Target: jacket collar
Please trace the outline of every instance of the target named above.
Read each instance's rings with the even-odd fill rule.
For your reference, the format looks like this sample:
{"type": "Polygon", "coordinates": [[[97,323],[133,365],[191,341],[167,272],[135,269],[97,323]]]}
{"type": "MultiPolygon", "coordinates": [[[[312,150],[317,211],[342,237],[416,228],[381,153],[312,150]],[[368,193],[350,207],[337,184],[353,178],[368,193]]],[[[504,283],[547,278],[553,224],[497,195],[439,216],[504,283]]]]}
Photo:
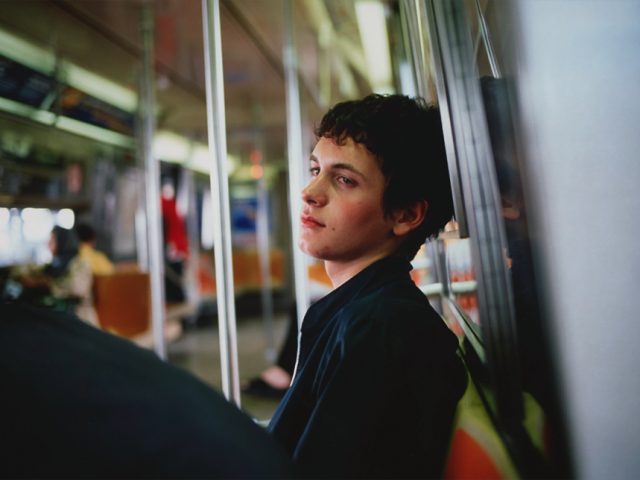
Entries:
{"type": "Polygon", "coordinates": [[[406,275],[413,268],[407,260],[394,256],[390,256],[376,261],[367,267],[343,284],[312,305],[305,316],[301,331],[306,332],[317,327],[336,314],[346,303],[367,295],[401,276],[406,275]]]}

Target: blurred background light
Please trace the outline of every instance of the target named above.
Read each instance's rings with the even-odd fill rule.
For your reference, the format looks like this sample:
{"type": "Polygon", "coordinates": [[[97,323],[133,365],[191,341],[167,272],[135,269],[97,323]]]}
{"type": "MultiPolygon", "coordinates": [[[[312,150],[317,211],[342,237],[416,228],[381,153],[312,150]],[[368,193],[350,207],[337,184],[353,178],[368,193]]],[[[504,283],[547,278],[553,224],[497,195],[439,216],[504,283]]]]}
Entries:
{"type": "Polygon", "coordinates": [[[105,143],[126,148],[133,148],[134,144],[134,140],[130,137],[110,130],[92,125],[68,117],[60,116],[56,118],[55,125],[57,128],[105,143]]]}
{"type": "Polygon", "coordinates": [[[56,213],[56,224],[66,229],[73,229],[75,222],[75,215],[72,209],[62,209],[56,213]]]}
{"type": "Polygon", "coordinates": [[[23,224],[23,234],[26,241],[33,243],[46,242],[48,239],[55,224],[54,215],[50,210],[42,208],[25,208],[20,214],[23,224]]]}
{"type": "Polygon", "coordinates": [[[135,92],[108,79],[67,61],[61,61],[61,67],[68,84],[86,93],[128,112],[136,112],[138,101],[138,96],[135,92]]]}
{"type": "MultiPolygon", "coordinates": [[[[27,66],[42,73],[48,74],[54,71],[56,62],[55,55],[51,52],[46,50],[31,43],[0,28],[0,53],[10,59],[27,66]]],[[[3,8],[9,8],[5,4],[3,8]]]]}
{"type": "Polygon", "coordinates": [[[0,208],[0,230],[7,230],[9,226],[10,214],[9,209],[7,208],[0,208]]]}
{"type": "Polygon", "coordinates": [[[355,3],[357,21],[364,50],[367,67],[371,84],[375,93],[393,93],[391,61],[390,62],[389,44],[384,7],[380,2],[372,0],[360,0],[355,3]]]}
{"type": "Polygon", "coordinates": [[[191,152],[191,146],[189,142],[186,138],[172,132],[166,131],[159,131],[155,136],[153,142],[153,151],[154,157],[167,162],[182,164],[188,160],[191,152]]]}

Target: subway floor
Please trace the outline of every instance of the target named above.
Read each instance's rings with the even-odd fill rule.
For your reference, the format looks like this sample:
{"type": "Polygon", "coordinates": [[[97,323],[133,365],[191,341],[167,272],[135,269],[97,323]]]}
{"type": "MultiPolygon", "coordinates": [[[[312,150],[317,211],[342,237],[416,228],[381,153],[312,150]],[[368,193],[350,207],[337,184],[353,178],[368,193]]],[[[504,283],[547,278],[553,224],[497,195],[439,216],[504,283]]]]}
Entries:
{"type": "MultiPolygon", "coordinates": [[[[187,327],[179,338],[168,346],[168,358],[171,363],[188,371],[218,391],[222,394],[221,379],[219,338],[217,325],[211,324],[205,326],[187,327]]],[[[238,360],[241,385],[260,374],[263,370],[273,363],[266,358],[269,344],[267,330],[262,317],[237,318],[238,360]]],[[[241,408],[249,415],[257,420],[264,421],[270,418],[278,404],[278,400],[258,397],[243,394],[241,398],[241,408]]],[[[275,316],[273,323],[273,341],[276,352],[283,341],[288,321],[285,314],[275,316]]]]}

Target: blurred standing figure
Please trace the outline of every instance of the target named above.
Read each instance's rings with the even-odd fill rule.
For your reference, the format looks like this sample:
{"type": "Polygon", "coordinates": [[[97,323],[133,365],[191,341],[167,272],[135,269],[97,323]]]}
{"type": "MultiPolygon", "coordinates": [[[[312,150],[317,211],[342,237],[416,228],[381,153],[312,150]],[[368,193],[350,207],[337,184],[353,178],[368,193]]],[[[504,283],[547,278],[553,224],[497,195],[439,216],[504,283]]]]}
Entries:
{"type": "Polygon", "coordinates": [[[165,264],[165,292],[167,302],[181,302],[185,300],[185,295],[182,280],[184,265],[189,253],[187,232],[184,220],[178,212],[175,193],[175,189],[171,180],[165,179],[162,186],[161,207],[163,224],[165,264]]]}
{"type": "Polygon", "coordinates": [[[96,233],[92,226],[85,224],[78,224],[75,228],[79,241],[79,256],[89,264],[93,275],[101,275],[114,273],[114,265],[105,254],[95,249],[96,241],[96,233]]]}
{"type": "Polygon", "coordinates": [[[53,256],[51,263],[43,267],[22,266],[11,273],[15,280],[21,284],[21,291],[15,301],[52,309],[74,312],[79,318],[94,326],[98,326],[97,315],[93,306],[92,288],[93,278],[90,264],[78,254],[79,250],[78,238],[75,232],[55,225],[51,233],[48,245],[53,256]]]}
{"type": "Polygon", "coordinates": [[[55,226],[50,237],[49,247],[53,255],[52,262],[42,271],[51,278],[50,286],[51,294],[56,298],[70,301],[70,304],[75,304],[74,311],[79,318],[92,325],[98,326],[97,315],[93,306],[92,288],[93,276],[90,264],[79,255],[79,244],[77,235],[74,231],[65,229],[59,226],[55,226]]]}

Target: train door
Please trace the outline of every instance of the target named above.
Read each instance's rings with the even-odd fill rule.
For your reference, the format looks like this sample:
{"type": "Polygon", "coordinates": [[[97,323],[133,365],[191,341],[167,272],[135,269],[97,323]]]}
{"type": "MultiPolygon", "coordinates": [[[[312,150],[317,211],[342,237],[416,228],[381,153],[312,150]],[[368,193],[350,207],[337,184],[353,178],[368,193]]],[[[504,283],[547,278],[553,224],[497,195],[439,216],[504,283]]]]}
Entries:
{"type": "Polygon", "coordinates": [[[561,2],[485,2],[473,1],[405,3],[407,26],[419,35],[421,26],[428,31],[429,46],[412,45],[412,57],[419,70],[431,64],[448,144],[458,228],[437,240],[432,252],[442,252],[441,283],[423,286],[426,293],[442,292],[443,310],[464,337],[465,354],[474,383],[505,446],[509,461],[503,463],[494,449],[494,476],[580,476],[593,478],[637,470],[637,460],[623,445],[637,445],[637,438],[627,427],[633,407],[629,402],[637,395],[637,382],[595,373],[623,370],[632,362],[628,333],[638,330],[625,321],[638,306],[629,291],[638,256],[627,240],[598,233],[634,210],[637,197],[628,180],[636,177],[637,136],[629,136],[627,128],[637,111],[637,58],[630,52],[638,32],[628,21],[639,13],[635,3],[572,5],[561,2]],[[626,335],[601,320],[610,315],[622,323],[626,335]],[[605,344],[627,345],[604,354],[605,344]],[[615,159],[605,167],[603,158],[615,159]],[[620,293],[609,296],[612,287],[620,293]]]}
{"type": "Polygon", "coordinates": [[[517,150],[513,104],[514,72],[506,59],[513,53],[509,48],[511,35],[508,9],[500,3],[473,1],[405,3],[405,22],[410,32],[409,42],[416,71],[433,71],[433,85],[423,80],[422,93],[436,92],[445,131],[457,222],[431,246],[435,266],[439,264],[437,284],[422,287],[427,294],[439,294],[444,316],[463,339],[463,350],[472,380],[489,419],[483,428],[479,413],[470,423],[464,411],[461,417],[463,431],[454,435],[453,458],[446,475],[454,477],[473,473],[477,465],[466,472],[464,454],[455,452],[463,438],[477,440],[494,428],[503,444],[502,452],[486,443],[482,448],[490,464],[490,475],[536,477],[552,475],[570,475],[571,468],[557,384],[555,380],[547,326],[539,311],[526,207],[523,196],[521,158],[517,150]]]}

